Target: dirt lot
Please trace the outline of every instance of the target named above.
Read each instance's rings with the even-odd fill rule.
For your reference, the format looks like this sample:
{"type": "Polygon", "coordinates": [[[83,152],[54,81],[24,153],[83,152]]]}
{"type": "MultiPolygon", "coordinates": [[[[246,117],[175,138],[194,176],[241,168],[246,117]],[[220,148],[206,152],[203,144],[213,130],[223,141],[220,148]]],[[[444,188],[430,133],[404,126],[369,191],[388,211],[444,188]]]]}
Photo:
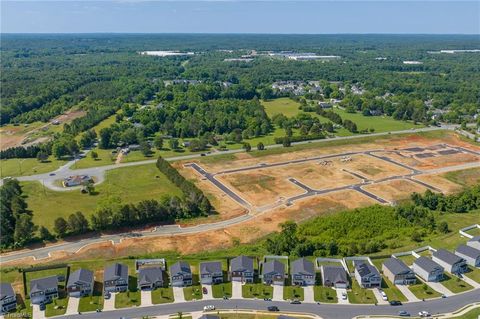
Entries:
{"type": "MultiPolygon", "coordinates": [[[[430,175],[421,175],[414,178],[437,188],[441,189],[446,193],[452,193],[460,191],[462,188],[460,185],[448,180],[443,176],[446,174],[434,174],[430,175]]],[[[477,182],[480,181],[480,180],[477,180],[477,182]]]]}
{"type": "Polygon", "coordinates": [[[413,182],[406,180],[394,180],[385,182],[364,186],[363,189],[373,193],[391,202],[400,200],[408,198],[413,192],[421,193],[426,192],[427,188],[413,182]]]}

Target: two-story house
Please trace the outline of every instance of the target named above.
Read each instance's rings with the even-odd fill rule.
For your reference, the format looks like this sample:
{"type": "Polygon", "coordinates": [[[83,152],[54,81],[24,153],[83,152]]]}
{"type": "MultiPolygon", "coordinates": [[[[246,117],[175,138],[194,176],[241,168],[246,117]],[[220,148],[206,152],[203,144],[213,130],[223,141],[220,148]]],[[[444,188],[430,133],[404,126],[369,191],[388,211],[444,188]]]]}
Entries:
{"type": "Polygon", "coordinates": [[[169,270],[170,274],[170,281],[172,286],[177,287],[181,287],[188,286],[192,285],[192,274],[190,266],[187,262],[179,261],[171,266],[169,270]]]}
{"type": "Polygon", "coordinates": [[[407,265],[397,258],[392,257],[384,261],[382,266],[382,270],[385,276],[393,283],[397,285],[408,285],[416,283],[416,276],[412,269],[410,269],[407,265]]]}
{"type": "Polygon", "coordinates": [[[30,281],[30,293],[29,293],[31,304],[45,304],[51,302],[54,298],[58,298],[58,276],[50,276],[48,277],[34,279],[30,281]]]}
{"type": "Polygon", "coordinates": [[[313,262],[310,261],[304,258],[300,258],[291,263],[291,280],[293,285],[305,286],[310,285],[315,285],[315,275],[316,275],[313,262]]]}
{"type": "Polygon", "coordinates": [[[239,256],[234,258],[230,261],[229,270],[229,279],[232,281],[238,281],[246,283],[253,283],[254,279],[254,268],[253,259],[249,257],[245,256],[239,256]]]}
{"type": "Polygon", "coordinates": [[[415,273],[419,276],[424,280],[428,282],[440,282],[443,278],[444,272],[444,268],[429,258],[424,256],[421,256],[414,261],[412,267],[415,273]]]}
{"type": "Polygon", "coordinates": [[[16,309],[17,303],[16,299],[16,295],[11,284],[9,283],[0,283],[0,314],[4,314],[16,309]]]}
{"type": "Polygon", "coordinates": [[[323,265],[320,267],[322,278],[322,285],[326,287],[332,287],[336,288],[343,289],[349,288],[349,282],[346,270],[341,266],[327,265],[323,265]]]}
{"type": "Polygon", "coordinates": [[[372,265],[367,262],[361,261],[354,261],[355,268],[355,272],[354,270],[355,277],[360,286],[364,288],[377,288],[381,287],[382,278],[378,270],[372,265]]]}
{"type": "Polygon", "coordinates": [[[470,246],[464,245],[459,245],[454,253],[458,256],[466,260],[467,264],[474,267],[480,267],[480,250],[474,248],[470,246]]]}
{"type": "Polygon", "coordinates": [[[163,274],[163,270],[159,267],[145,267],[139,269],[138,274],[137,285],[138,289],[143,290],[152,290],[156,288],[164,286],[163,274]]]}
{"type": "Polygon", "coordinates": [[[200,280],[201,284],[215,284],[223,282],[223,278],[222,263],[219,261],[216,261],[212,262],[204,262],[200,263],[200,280]]]}
{"type": "Polygon", "coordinates": [[[441,266],[447,271],[453,274],[460,274],[466,272],[468,268],[466,260],[447,250],[443,249],[439,249],[432,254],[432,260],[439,264],[441,266]]]}
{"type": "Polygon", "coordinates": [[[128,281],[129,277],[128,272],[128,266],[120,263],[116,263],[109,266],[104,269],[104,291],[112,293],[113,292],[123,292],[127,291],[128,287],[128,281]]]}
{"type": "Polygon", "coordinates": [[[81,297],[91,295],[93,291],[94,283],[94,275],[92,271],[85,269],[78,269],[70,275],[68,279],[67,286],[66,285],[67,291],[70,297],[81,297]]]}
{"type": "Polygon", "coordinates": [[[262,279],[263,283],[268,285],[272,284],[277,285],[284,285],[285,277],[285,265],[277,260],[273,260],[263,263],[262,268],[262,279]]]}

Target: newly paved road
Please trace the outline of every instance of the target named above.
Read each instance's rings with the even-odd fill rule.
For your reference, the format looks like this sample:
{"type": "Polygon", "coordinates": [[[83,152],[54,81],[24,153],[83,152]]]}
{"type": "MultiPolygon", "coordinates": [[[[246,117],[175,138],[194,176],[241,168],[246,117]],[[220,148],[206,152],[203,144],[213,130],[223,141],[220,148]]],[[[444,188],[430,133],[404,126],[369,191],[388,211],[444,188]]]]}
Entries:
{"type": "MultiPolygon", "coordinates": [[[[281,311],[317,314],[323,318],[328,319],[343,319],[350,318],[361,315],[398,315],[399,310],[406,310],[414,316],[420,311],[428,311],[433,314],[446,313],[455,311],[462,307],[476,302],[480,302],[480,296],[479,289],[443,299],[436,299],[423,302],[418,302],[406,303],[405,305],[393,307],[388,305],[355,305],[321,304],[303,303],[299,305],[292,305],[287,302],[239,299],[221,300],[195,301],[182,303],[155,305],[157,306],[130,308],[121,310],[107,311],[100,313],[89,313],[87,318],[98,319],[118,319],[119,317],[132,318],[140,318],[144,316],[153,316],[173,314],[180,311],[185,313],[189,312],[202,311],[204,306],[209,305],[214,305],[217,309],[231,310],[239,309],[260,310],[265,311],[268,305],[276,305],[281,311]]],[[[81,315],[72,315],[62,317],[69,319],[77,319],[86,318],[87,314],[81,315]]]]}

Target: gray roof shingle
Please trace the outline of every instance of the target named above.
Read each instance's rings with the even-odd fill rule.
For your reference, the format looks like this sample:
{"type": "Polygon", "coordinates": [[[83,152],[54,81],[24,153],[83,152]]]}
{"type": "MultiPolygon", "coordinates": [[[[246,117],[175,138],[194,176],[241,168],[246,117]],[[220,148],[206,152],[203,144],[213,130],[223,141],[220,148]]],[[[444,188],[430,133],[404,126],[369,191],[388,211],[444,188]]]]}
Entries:
{"type": "Polygon", "coordinates": [[[144,268],[140,268],[138,278],[140,286],[141,285],[152,284],[160,281],[163,282],[163,273],[161,268],[159,267],[146,267],[144,268]]]}
{"type": "Polygon", "coordinates": [[[383,265],[393,274],[395,275],[404,274],[412,271],[407,265],[397,258],[392,257],[384,261],[383,265]]]}
{"type": "Polygon", "coordinates": [[[455,252],[458,253],[460,253],[471,258],[475,259],[480,258],[480,250],[478,250],[472,247],[465,245],[459,245],[456,250],[455,252]]]}
{"type": "Polygon", "coordinates": [[[9,283],[0,283],[0,300],[2,300],[7,297],[11,296],[15,296],[15,293],[11,284],[9,283]]]}
{"type": "Polygon", "coordinates": [[[416,265],[422,269],[428,272],[431,272],[437,270],[435,269],[440,269],[444,270],[445,269],[429,258],[424,256],[421,256],[414,261],[414,265],[416,265]]]}
{"type": "Polygon", "coordinates": [[[368,263],[363,261],[359,261],[361,262],[355,262],[355,268],[361,277],[372,275],[380,276],[380,275],[379,271],[375,267],[368,263]]]}
{"type": "Polygon", "coordinates": [[[186,262],[182,261],[179,261],[171,266],[170,268],[170,272],[171,274],[186,273],[191,273],[190,265],[186,262]]]}
{"type": "Polygon", "coordinates": [[[479,236],[475,236],[468,240],[468,242],[480,242],[480,234],[479,236]]]}
{"type": "Polygon", "coordinates": [[[272,260],[267,262],[266,262],[263,264],[262,271],[263,274],[276,273],[282,275],[286,274],[285,273],[285,265],[277,260],[272,260]]]}
{"type": "Polygon", "coordinates": [[[342,266],[322,266],[322,274],[324,281],[327,281],[332,283],[343,282],[347,283],[348,281],[347,274],[345,270],[342,266]]]}
{"type": "Polygon", "coordinates": [[[437,258],[450,265],[454,265],[454,264],[462,261],[464,259],[447,250],[443,249],[440,249],[438,250],[431,255],[436,258],[437,258]]]}
{"type": "Polygon", "coordinates": [[[94,275],[92,271],[85,269],[79,269],[77,270],[71,274],[68,280],[67,286],[71,286],[76,285],[74,284],[78,282],[87,283],[91,283],[93,280],[94,275]]]}
{"type": "Polygon", "coordinates": [[[233,258],[230,262],[230,270],[236,272],[252,272],[253,274],[254,268],[253,263],[253,259],[249,257],[245,256],[240,256],[233,258]]]}
{"type": "Polygon", "coordinates": [[[128,280],[128,266],[123,264],[117,263],[114,264],[109,266],[105,268],[104,273],[104,281],[108,281],[121,279],[128,280]]]}
{"type": "Polygon", "coordinates": [[[58,290],[58,279],[56,275],[53,276],[45,277],[44,278],[34,279],[30,281],[30,293],[33,293],[41,291],[45,291],[46,289],[57,288],[58,290]]]}
{"type": "Polygon", "coordinates": [[[200,263],[200,274],[204,274],[221,273],[222,271],[222,265],[220,261],[214,261],[212,262],[204,262],[200,263]]]}
{"type": "Polygon", "coordinates": [[[291,274],[296,274],[315,275],[314,264],[310,261],[304,258],[302,258],[295,260],[291,265],[291,274]]]}

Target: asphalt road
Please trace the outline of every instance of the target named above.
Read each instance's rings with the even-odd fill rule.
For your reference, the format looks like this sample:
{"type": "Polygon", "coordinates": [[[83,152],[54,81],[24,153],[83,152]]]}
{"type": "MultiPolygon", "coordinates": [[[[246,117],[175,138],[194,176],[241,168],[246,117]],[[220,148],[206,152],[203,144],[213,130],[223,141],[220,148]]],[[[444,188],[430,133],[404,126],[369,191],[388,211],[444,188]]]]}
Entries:
{"type": "Polygon", "coordinates": [[[269,305],[276,305],[281,311],[317,314],[323,318],[328,319],[343,319],[350,318],[361,315],[398,315],[399,310],[404,310],[408,312],[413,316],[417,315],[419,311],[427,311],[432,314],[447,313],[455,311],[471,303],[480,302],[480,294],[478,289],[466,293],[460,294],[444,299],[437,299],[408,303],[402,306],[378,305],[380,306],[368,305],[310,304],[306,303],[298,305],[292,305],[287,302],[239,299],[235,300],[224,300],[194,301],[182,303],[167,304],[145,307],[140,307],[97,313],[92,313],[81,315],[77,315],[63,316],[63,318],[72,319],[90,318],[95,319],[117,319],[121,317],[130,318],[140,318],[144,316],[153,316],[173,314],[180,311],[185,313],[187,312],[202,311],[204,306],[209,305],[214,305],[216,309],[231,310],[239,309],[258,310],[265,311],[269,305]]]}

